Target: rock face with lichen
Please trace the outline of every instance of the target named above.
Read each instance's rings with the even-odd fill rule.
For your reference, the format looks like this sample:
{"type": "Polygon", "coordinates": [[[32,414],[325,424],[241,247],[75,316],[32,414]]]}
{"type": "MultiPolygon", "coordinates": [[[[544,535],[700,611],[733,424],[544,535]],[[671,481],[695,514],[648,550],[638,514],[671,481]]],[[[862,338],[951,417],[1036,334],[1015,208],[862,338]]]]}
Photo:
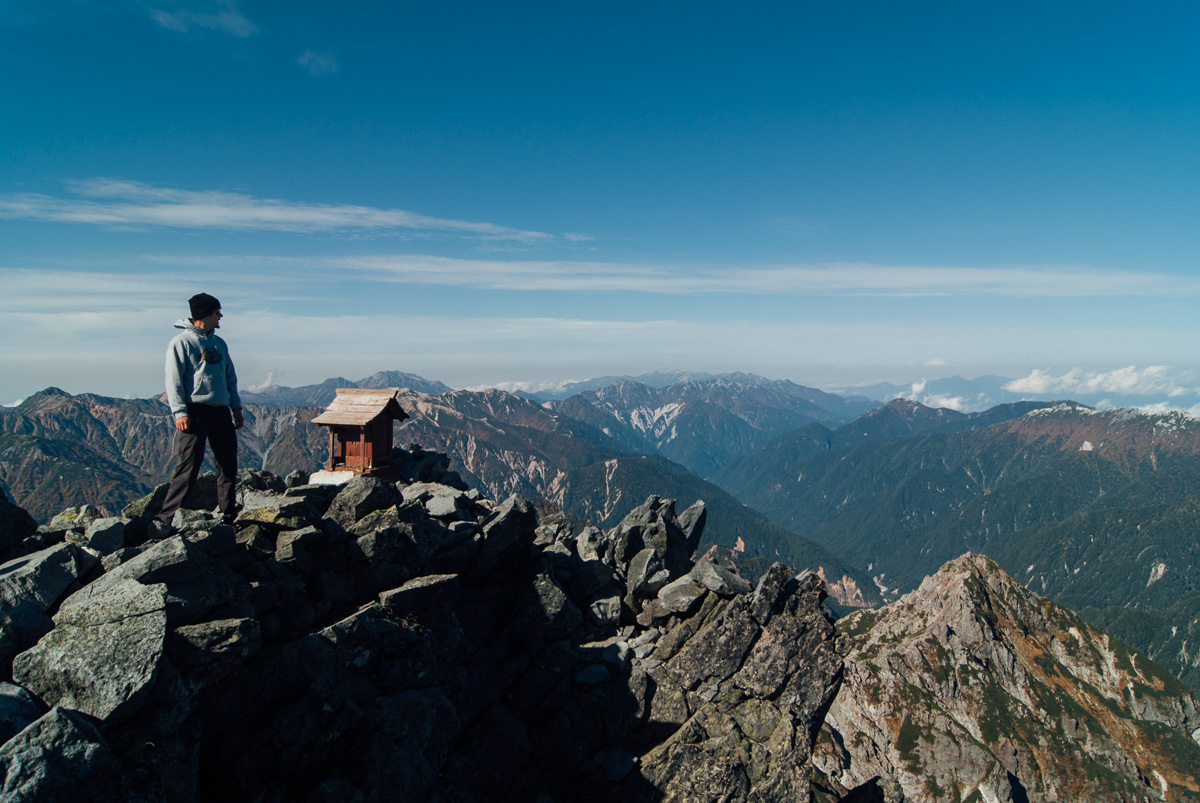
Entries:
{"type": "Polygon", "coordinates": [[[1082,622],[1076,615],[1027,590],[987,557],[967,554],[948,563],[913,592],[881,610],[855,613],[839,623],[846,664],[845,681],[827,716],[816,759],[833,793],[862,786],[887,789],[909,801],[1200,801],[1200,709],[1190,691],[1160,666],[1082,622]]]}
{"type": "Polygon", "coordinates": [[[820,577],[775,565],[756,583],[694,555],[705,519],[702,503],[677,514],[672,501],[651,497],[607,533],[560,513],[541,517],[517,495],[499,504],[465,488],[451,472],[417,472],[397,484],[366,476],[335,488],[247,473],[238,483],[241,514],[229,525],[200,510],[180,510],[169,529],[153,520],[154,496],[132,506],[116,524],[78,507],[12,548],[0,576],[6,590],[0,620],[0,701],[6,741],[0,748],[0,800],[45,801],[102,789],[106,800],[487,801],[809,800],[813,742],[843,672],[820,577]]]}

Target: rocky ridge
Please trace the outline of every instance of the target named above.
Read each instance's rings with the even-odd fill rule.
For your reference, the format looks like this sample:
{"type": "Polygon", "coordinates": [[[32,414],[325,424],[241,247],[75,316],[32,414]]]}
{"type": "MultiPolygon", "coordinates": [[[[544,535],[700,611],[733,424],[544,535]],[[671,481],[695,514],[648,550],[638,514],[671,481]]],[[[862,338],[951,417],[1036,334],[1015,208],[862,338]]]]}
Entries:
{"type": "Polygon", "coordinates": [[[155,494],[111,518],[90,506],[63,511],[50,525],[7,546],[9,561],[0,567],[0,675],[0,800],[96,799],[142,801],[257,800],[808,800],[813,740],[843,672],[820,578],[776,564],[755,584],[694,554],[706,520],[703,504],[677,514],[671,501],[652,496],[607,533],[560,514],[541,518],[517,495],[499,504],[465,488],[442,455],[399,449],[400,482],[360,477],[341,487],[307,485],[299,472],[284,479],[245,470],[238,479],[242,510],[232,525],[210,515],[211,479],[167,527],[154,523],[155,494]]]}
{"type": "Polygon", "coordinates": [[[844,683],[829,712],[816,761],[835,789],[853,788],[873,781],[910,801],[978,800],[983,801],[1200,801],[1200,708],[1192,694],[1164,669],[1088,625],[1072,613],[1027,590],[985,556],[966,555],[948,563],[913,592],[879,610],[856,613],[838,622],[847,666],[844,683]]]}

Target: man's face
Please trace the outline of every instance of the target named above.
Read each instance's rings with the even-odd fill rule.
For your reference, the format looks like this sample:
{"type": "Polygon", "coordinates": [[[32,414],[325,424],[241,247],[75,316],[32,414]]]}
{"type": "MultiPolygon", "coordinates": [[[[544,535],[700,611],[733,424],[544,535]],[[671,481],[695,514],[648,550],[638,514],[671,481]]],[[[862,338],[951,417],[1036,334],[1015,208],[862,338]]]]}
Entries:
{"type": "Polygon", "coordinates": [[[219,322],[223,315],[221,310],[218,309],[209,315],[196,321],[196,325],[205,332],[209,332],[219,328],[219,322]]]}

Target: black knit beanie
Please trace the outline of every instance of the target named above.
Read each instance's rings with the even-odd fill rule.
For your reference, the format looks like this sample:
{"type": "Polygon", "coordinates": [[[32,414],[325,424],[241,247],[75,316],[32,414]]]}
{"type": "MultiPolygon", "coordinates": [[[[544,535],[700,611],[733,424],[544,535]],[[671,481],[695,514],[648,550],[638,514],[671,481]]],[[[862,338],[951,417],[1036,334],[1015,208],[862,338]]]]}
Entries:
{"type": "Polygon", "coordinates": [[[189,299],[190,313],[191,313],[190,320],[198,320],[204,318],[222,307],[218,299],[206,293],[198,293],[189,299]]]}

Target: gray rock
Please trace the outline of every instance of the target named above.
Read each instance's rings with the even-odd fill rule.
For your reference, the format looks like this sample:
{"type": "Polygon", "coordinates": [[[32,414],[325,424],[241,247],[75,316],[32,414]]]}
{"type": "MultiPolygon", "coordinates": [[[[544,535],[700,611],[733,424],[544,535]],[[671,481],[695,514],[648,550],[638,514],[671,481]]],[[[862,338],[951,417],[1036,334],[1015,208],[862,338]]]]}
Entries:
{"type": "Polygon", "coordinates": [[[437,518],[441,518],[455,516],[459,516],[461,512],[458,503],[457,498],[449,496],[434,496],[425,502],[425,507],[430,516],[437,518]]]}
{"type": "Polygon", "coordinates": [[[453,487],[434,482],[418,482],[402,487],[401,491],[405,501],[417,501],[424,502],[433,498],[444,497],[456,499],[465,495],[463,491],[453,487]]]}
{"type": "Polygon", "coordinates": [[[216,514],[211,510],[195,510],[184,508],[180,508],[174,514],[171,521],[171,526],[177,531],[194,524],[205,524],[216,520],[216,514]]]}
{"type": "Polygon", "coordinates": [[[535,623],[546,640],[555,640],[566,636],[582,623],[583,615],[548,572],[540,572],[534,580],[533,588],[534,598],[531,612],[535,623]]]}
{"type": "Polygon", "coordinates": [[[527,500],[515,494],[508,498],[484,524],[482,536],[482,545],[475,562],[479,574],[505,571],[512,562],[527,554],[532,542],[532,535],[536,525],[536,513],[527,500]]]}
{"type": "Polygon", "coordinates": [[[4,803],[65,803],[69,801],[121,801],[126,799],[119,764],[96,729],[80,713],[62,708],[55,708],[0,746],[0,775],[4,779],[0,799],[4,803]]]}
{"type": "Polygon", "coordinates": [[[91,549],[104,556],[125,547],[125,531],[129,520],[122,517],[110,517],[94,520],[88,525],[85,534],[85,543],[91,549]]]}
{"type": "Polygon", "coordinates": [[[14,656],[32,646],[54,627],[53,622],[37,603],[27,600],[8,610],[7,614],[0,613],[0,659],[6,667],[14,656]]]}
{"type": "Polygon", "coordinates": [[[669,612],[675,614],[686,614],[691,612],[706,592],[706,588],[689,575],[672,582],[660,590],[656,600],[669,612]]]}
{"type": "Polygon", "coordinates": [[[621,616],[621,597],[616,595],[599,598],[590,603],[587,610],[590,620],[594,623],[603,627],[612,627],[619,623],[621,616]]]}
{"type": "Polygon", "coordinates": [[[694,556],[701,540],[707,517],[707,510],[704,502],[700,499],[678,516],[679,527],[685,538],[687,555],[694,556]]]}
{"type": "Polygon", "coordinates": [[[10,683],[0,682],[0,744],[4,743],[38,719],[46,712],[45,707],[25,689],[10,683]]]}
{"type": "Polygon", "coordinates": [[[243,497],[243,508],[236,518],[236,526],[243,527],[255,524],[268,527],[274,530],[296,530],[316,524],[320,519],[319,511],[304,497],[283,495],[265,492],[250,492],[243,497]]]}
{"type": "Polygon", "coordinates": [[[261,646],[261,631],[258,621],[254,619],[225,619],[178,627],[169,634],[168,643],[171,660],[191,683],[194,690],[228,675],[259,650],[261,646]]]}
{"type": "Polygon", "coordinates": [[[403,497],[395,485],[373,476],[355,476],[341,489],[331,503],[326,514],[344,527],[348,528],[372,511],[384,509],[402,503],[403,497]]]}
{"type": "Polygon", "coordinates": [[[275,559],[282,563],[286,563],[298,560],[310,560],[326,536],[324,532],[316,527],[310,526],[302,529],[284,532],[279,535],[276,542],[275,559]]]}
{"type": "Polygon", "coordinates": [[[739,594],[749,593],[753,587],[748,581],[733,572],[706,559],[700,559],[693,567],[687,576],[704,587],[722,596],[729,597],[739,594]]]}
{"type": "Polygon", "coordinates": [[[378,598],[382,607],[400,615],[420,610],[440,600],[448,599],[458,588],[458,574],[439,574],[418,577],[408,581],[401,586],[381,593],[378,598]]]}
{"type": "Polygon", "coordinates": [[[72,608],[90,606],[92,598],[105,594],[114,586],[125,580],[134,580],[146,585],[166,584],[168,612],[173,624],[189,624],[200,620],[211,609],[225,602],[232,596],[233,590],[227,583],[218,583],[212,563],[200,549],[179,534],[147,548],[135,557],[121,564],[64,600],[60,613],[72,608]]]}
{"type": "Polygon", "coordinates": [[[96,557],[72,544],[62,543],[50,548],[12,560],[0,566],[0,614],[27,600],[35,603],[43,610],[49,610],[67,588],[95,564],[96,557]]]}
{"type": "Polygon", "coordinates": [[[92,522],[103,517],[103,513],[98,507],[86,504],[78,507],[67,508],[55,516],[48,525],[51,530],[74,529],[84,530],[92,522]]]}
{"type": "Polygon", "coordinates": [[[626,585],[626,594],[625,601],[631,610],[638,611],[641,607],[641,601],[654,597],[673,577],[664,565],[661,553],[655,547],[645,547],[637,553],[629,563],[626,585]]]}
{"type": "Polygon", "coordinates": [[[603,560],[607,551],[608,542],[600,530],[592,526],[587,526],[576,539],[576,549],[580,558],[585,561],[594,561],[603,560]]]}
{"type": "MultiPolygon", "coordinates": [[[[144,550],[134,557],[86,587],[83,591],[97,592],[112,583],[127,579],[147,583],[165,582],[170,583],[191,581],[202,574],[197,564],[192,563],[193,553],[183,535],[175,535],[144,550]]],[[[72,599],[71,604],[77,604],[85,598],[72,599]]]]}
{"type": "Polygon", "coordinates": [[[129,718],[138,711],[152,690],[163,664],[167,623],[166,608],[166,586],[159,584],[146,586],[133,580],[124,579],[99,594],[90,595],[85,604],[65,605],[55,618],[56,627],[33,648],[17,656],[13,666],[14,679],[50,705],[59,705],[86,713],[101,720],[117,722],[129,718]]]}

